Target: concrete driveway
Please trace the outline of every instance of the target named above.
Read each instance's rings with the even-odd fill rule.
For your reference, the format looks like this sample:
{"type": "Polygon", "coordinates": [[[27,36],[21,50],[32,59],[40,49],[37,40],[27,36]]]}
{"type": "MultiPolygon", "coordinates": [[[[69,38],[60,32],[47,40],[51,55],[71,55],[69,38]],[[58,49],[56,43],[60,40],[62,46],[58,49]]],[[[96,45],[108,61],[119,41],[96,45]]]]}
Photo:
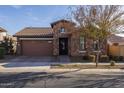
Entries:
{"type": "Polygon", "coordinates": [[[32,63],[37,62],[56,62],[57,60],[56,61],[57,58],[53,56],[41,57],[35,57],[21,56],[17,56],[13,57],[9,59],[8,60],[6,56],[7,61],[12,62],[34,62],[32,63]]]}
{"type": "Polygon", "coordinates": [[[69,60],[68,57],[65,56],[64,58],[64,56],[60,57],[56,58],[58,57],[51,57],[53,56],[49,57],[31,57],[23,56],[20,56],[16,57],[6,57],[6,59],[2,62],[0,64],[0,72],[37,72],[45,70],[49,70],[50,69],[50,65],[57,64],[67,64],[71,62],[69,60]]]}
{"type": "Polygon", "coordinates": [[[3,67],[8,68],[21,67],[30,67],[43,66],[49,66],[54,63],[56,62],[54,60],[56,59],[53,57],[32,57],[20,56],[18,57],[17,57],[10,59],[5,60],[4,64],[3,62],[2,65],[3,67]]]}

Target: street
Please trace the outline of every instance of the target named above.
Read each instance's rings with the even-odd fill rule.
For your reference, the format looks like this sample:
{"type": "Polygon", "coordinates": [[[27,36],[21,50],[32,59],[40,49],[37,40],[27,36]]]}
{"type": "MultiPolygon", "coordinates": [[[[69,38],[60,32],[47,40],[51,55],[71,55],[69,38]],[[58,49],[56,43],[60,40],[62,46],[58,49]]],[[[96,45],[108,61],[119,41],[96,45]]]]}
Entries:
{"type": "Polygon", "coordinates": [[[14,73],[0,73],[0,87],[3,88],[19,88],[23,87],[28,88],[116,88],[116,87],[120,88],[124,87],[124,73],[122,72],[101,72],[97,73],[96,71],[96,74],[91,72],[87,73],[84,73],[80,70],[73,70],[75,71],[60,72],[62,73],[56,72],[51,73],[43,72],[32,72],[14,73]]]}

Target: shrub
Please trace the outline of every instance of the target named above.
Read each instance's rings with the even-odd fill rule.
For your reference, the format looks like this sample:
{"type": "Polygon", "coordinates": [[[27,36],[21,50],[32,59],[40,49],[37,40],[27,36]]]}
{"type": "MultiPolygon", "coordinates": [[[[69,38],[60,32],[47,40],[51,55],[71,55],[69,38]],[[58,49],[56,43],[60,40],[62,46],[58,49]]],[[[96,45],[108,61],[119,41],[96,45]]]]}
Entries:
{"type": "Polygon", "coordinates": [[[12,55],[14,54],[14,50],[12,48],[10,51],[11,56],[12,55]]]}
{"type": "Polygon", "coordinates": [[[108,56],[106,55],[102,55],[101,54],[100,59],[101,62],[105,62],[109,60],[108,56]]]}
{"type": "Polygon", "coordinates": [[[96,58],[96,56],[94,55],[89,55],[90,58],[92,62],[95,62],[96,58]]]}
{"type": "Polygon", "coordinates": [[[83,56],[83,60],[88,60],[88,56],[84,55],[86,56],[83,56]]]}
{"type": "Polygon", "coordinates": [[[109,55],[109,59],[112,60],[113,58],[113,56],[111,55],[109,55]]]}
{"type": "Polygon", "coordinates": [[[123,61],[123,56],[120,56],[119,59],[119,61],[123,61]]]}
{"type": "Polygon", "coordinates": [[[0,59],[3,59],[4,57],[5,50],[4,47],[0,47],[0,59]]]}
{"type": "Polygon", "coordinates": [[[115,66],[115,64],[116,62],[112,60],[110,62],[110,66],[115,66]]]}
{"type": "Polygon", "coordinates": [[[113,60],[118,61],[119,61],[119,56],[113,56],[113,60]]]}

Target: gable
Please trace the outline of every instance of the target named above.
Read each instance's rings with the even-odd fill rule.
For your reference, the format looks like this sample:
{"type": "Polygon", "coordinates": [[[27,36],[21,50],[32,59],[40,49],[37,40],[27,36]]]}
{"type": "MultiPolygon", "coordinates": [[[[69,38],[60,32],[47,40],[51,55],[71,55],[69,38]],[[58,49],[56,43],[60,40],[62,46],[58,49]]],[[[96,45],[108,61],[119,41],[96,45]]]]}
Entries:
{"type": "Polygon", "coordinates": [[[74,25],[76,24],[68,20],[63,19],[61,20],[56,21],[52,23],[51,24],[52,29],[56,24],[63,23],[72,24],[70,25],[74,25]]]}

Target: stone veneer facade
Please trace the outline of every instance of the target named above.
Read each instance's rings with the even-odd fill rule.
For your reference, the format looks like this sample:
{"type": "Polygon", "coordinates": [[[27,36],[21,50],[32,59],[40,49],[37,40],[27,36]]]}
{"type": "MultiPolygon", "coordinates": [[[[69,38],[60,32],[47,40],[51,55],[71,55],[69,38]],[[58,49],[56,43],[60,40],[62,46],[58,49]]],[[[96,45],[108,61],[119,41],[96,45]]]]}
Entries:
{"type": "MultiPolygon", "coordinates": [[[[56,23],[55,25],[53,25],[52,29],[53,27],[53,55],[58,56],[59,54],[59,38],[66,38],[64,37],[68,38],[68,55],[71,56],[83,56],[87,55],[88,52],[91,52],[91,54],[96,53],[93,49],[93,40],[91,39],[86,38],[85,42],[86,50],[82,51],[80,51],[80,31],[77,30],[74,24],[73,24],[69,22],[60,22],[56,23]],[[59,31],[61,28],[62,27],[66,29],[64,33],[60,33],[59,31]]],[[[107,54],[107,43],[105,40],[104,44],[105,43],[102,47],[102,54],[107,54]]]]}

